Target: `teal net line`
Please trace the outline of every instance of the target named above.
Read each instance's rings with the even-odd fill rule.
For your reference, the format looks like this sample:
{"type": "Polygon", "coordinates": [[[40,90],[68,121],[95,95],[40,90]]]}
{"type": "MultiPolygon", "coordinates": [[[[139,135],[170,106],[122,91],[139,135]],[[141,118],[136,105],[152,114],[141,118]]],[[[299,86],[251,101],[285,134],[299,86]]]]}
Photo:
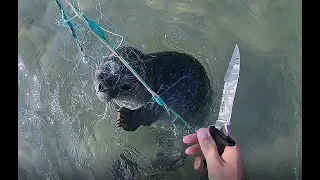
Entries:
{"type": "MultiPolygon", "coordinates": [[[[82,38],[86,36],[88,37],[91,35],[84,33],[84,27],[83,23],[79,23],[75,21],[77,18],[77,16],[72,9],[68,8],[68,4],[63,3],[63,0],[55,0],[56,4],[58,5],[61,17],[59,17],[61,18],[56,20],[56,25],[61,26],[68,27],[72,34],[72,36],[76,42],[77,49],[80,54],[80,60],[82,57],[82,61],[86,64],[89,64],[91,68],[95,69],[97,64],[99,64],[99,59],[101,59],[101,53],[97,53],[100,51],[102,52],[106,50],[100,46],[98,47],[94,47],[96,48],[91,50],[96,52],[95,53],[89,52],[85,52],[87,43],[90,39],[86,38],[82,38]]],[[[116,49],[121,45],[123,41],[123,37],[121,35],[117,34],[117,30],[115,26],[113,25],[111,21],[110,21],[102,14],[101,10],[100,1],[98,0],[99,8],[100,9],[96,9],[100,12],[100,18],[98,19],[98,23],[101,19],[106,20],[107,20],[109,30],[104,29],[100,27],[101,29],[109,34],[113,35],[115,35],[113,36],[118,38],[114,40],[117,41],[116,49]]],[[[80,7],[76,0],[73,0],[73,4],[77,4],[77,8],[76,6],[75,9],[81,9],[78,7],[80,7]]],[[[107,37],[104,38],[107,39],[107,37]]]]}
{"type": "MultiPolygon", "coordinates": [[[[77,17],[85,23],[92,33],[112,52],[114,56],[118,58],[142,84],[148,91],[152,96],[152,100],[162,107],[164,107],[170,119],[170,121],[173,125],[175,127],[174,123],[177,118],[183,122],[185,126],[190,126],[181,116],[168,106],[160,96],[151,89],[151,88],[139,75],[128,63],[117,51],[117,49],[121,44],[123,37],[117,34],[110,31],[104,29],[96,22],[90,19],[81,12],[79,4],[76,6],[73,5],[75,1],[74,0],[72,4],[69,0],[56,0],[57,5],[58,5],[62,20],[62,22],[58,21],[58,24],[68,27],[72,33],[72,35],[76,42],[79,50],[84,59],[86,56],[83,50],[84,50],[79,40],[77,33],[76,33],[74,24],[72,22],[73,19],[77,17]],[[116,36],[121,37],[121,41],[117,47],[114,47],[111,42],[106,36],[105,32],[109,33],[116,36]],[[67,5],[72,11],[68,10],[65,5],[67,5]],[[175,117],[173,119],[172,113],[175,117]],[[64,5],[63,1],[66,3],[64,5]]],[[[113,27],[116,33],[116,29],[112,23],[108,19],[108,21],[113,27]]],[[[98,5],[100,6],[100,1],[98,5]]]]}

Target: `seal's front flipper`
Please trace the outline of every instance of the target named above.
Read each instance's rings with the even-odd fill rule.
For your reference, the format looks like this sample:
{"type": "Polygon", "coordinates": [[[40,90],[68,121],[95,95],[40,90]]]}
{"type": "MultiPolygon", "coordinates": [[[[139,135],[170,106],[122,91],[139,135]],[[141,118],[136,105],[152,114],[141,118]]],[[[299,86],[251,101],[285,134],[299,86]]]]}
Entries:
{"type": "Polygon", "coordinates": [[[117,125],[117,127],[120,127],[124,129],[122,130],[129,131],[134,131],[139,127],[142,125],[147,126],[151,125],[152,119],[156,118],[152,115],[152,113],[146,109],[142,108],[135,110],[131,110],[127,108],[123,107],[118,110],[117,125]]]}
{"type": "Polygon", "coordinates": [[[133,115],[135,111],[136,110],[132,110],[123,107],[118,110],[117,123],[117,127],[121,127],[126,131],[134,131],[141,125],[136,124],[135,121],[132,120],[133,115]]]}

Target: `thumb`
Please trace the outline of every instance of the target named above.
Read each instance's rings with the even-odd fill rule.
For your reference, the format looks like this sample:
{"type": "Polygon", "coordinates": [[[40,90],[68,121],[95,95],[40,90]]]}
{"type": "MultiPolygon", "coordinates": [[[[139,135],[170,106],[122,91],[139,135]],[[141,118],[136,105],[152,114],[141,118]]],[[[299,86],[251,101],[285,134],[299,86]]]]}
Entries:
{"type": "Polygon", "coordinates": [[[207,165],[209,169],[214,168],[216,165],[216,163],[222,163],[222,160],[218,153],[217,147],[215,142],[212,137],[207,128],[200,128],[197,133],[198,140],[203,154],[207,162],[207,165]]]}

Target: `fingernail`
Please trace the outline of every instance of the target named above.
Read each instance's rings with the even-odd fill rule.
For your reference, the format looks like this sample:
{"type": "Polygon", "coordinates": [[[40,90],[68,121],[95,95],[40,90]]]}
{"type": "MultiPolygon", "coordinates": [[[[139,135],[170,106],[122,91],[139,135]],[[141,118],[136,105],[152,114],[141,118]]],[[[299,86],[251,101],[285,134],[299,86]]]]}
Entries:
{"type": "Polygon", "coordinates": [[[201,128],[200,130],[199,128],[198,134],[200,138],[205,138],[209,137],[208,132],[209,131],[205,128],[201,128]]]}
{"type": "Polygon", "coordinates": [[[183,137],[183,141],[185,144],[186,140],[185,141],[186,137],[186,136],[183,137]]]}

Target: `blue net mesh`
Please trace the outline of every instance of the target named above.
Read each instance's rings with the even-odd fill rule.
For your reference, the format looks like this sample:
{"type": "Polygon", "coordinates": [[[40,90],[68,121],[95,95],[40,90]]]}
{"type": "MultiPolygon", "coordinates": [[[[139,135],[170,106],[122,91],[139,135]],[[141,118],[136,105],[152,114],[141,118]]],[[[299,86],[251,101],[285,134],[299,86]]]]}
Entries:
{"type": "Polygon", "coordinates": [[[148,90],[152,96],[152,100],[164,108],[165,108],[168,114],[170,121],[173,125],[175,127],[174,123],[176,119],[181,120],[187,127],[188,124],[183,118],[167,105],[160,96],[151,89],[148,85],[132,67],[127,63],[125,59],[118,54],[117,49],[121,44],[123,40],[123,37],[117,33],[115,26],[101,13],[101,8],[99,0],[98,3],[98,8],[101,14],[101,19],[103,19],[110,25],[109,30],[103,28],[96,22],[88,18],[81,10],[79,3],[76,1],[71,2],[67,0],[55,0],[59,8],[61,16],[61,20],[57,20],[57,24],[68,27],[72,33],[73,38],[74,38],[78,48],[79,52],[82,57],[84,63],[90,64],[93,68],[97,67],[101,59],[97,61],[97,57],[93,55],[88,55],[84,46],[83,39],[78,35],[83,33],[81,31],[83,24],[92,31],[90,31],[96,38],[96,42],[100,42],[100,46],[103,45],[109,49],[113,54],[115,56],[119,58],[120,60],[134,75],[144,86],[148,90]],[[79,23],[74,21],[77,19],[82,21],[82,25],[79,23]]]}

